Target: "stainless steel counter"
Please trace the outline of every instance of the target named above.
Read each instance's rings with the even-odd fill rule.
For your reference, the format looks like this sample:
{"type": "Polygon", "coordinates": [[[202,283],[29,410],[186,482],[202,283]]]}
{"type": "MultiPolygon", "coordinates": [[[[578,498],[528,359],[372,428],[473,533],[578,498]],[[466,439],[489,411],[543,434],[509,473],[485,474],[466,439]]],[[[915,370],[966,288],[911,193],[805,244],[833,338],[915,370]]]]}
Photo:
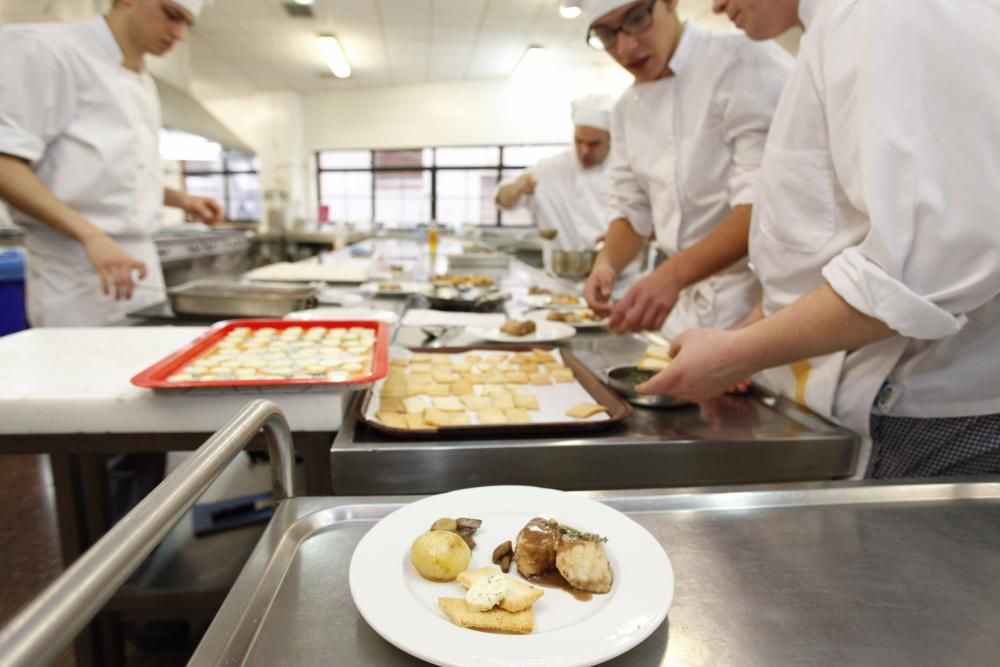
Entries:
{"type": "MultiPolygon", "coordinates": [[[[358,424],[352,407],[331,448],[331,471],[334,491],[339,495],[434,493],[471,486],[495,484],[527,484],[568,490],[660,487],[837,479],[852,475],[858,453],[858,437],[783,399],[777,399],[756,391],[746,396],[727,396],[707,406],[658,409],[638,408],[621,426],[583,437],[518,437],[474,440],[437,439],[397,441],[358,424]]],[[[640,359],[646,343],[633,336],[614,337],[606,332],[575,335],[565,346],[594,371],[640,359]]],[[[397,343],[406,346],[420,345],[421,332],[405,327],[397,335],[397,343]]]]}
{"type": "MultiPolygon", "coordinates": [[[[914,666],[997,664],[1000,653],[1000,557],[1000,478],[915,485],[847,482],[705,492],[679,491],[585,493],[620,510],[649,530],[669,554],[676,579],[675,596],[666,621],[643,644],[607,664],[635,667],[661,665],[708,666],[841,665],[914,666]]],[[[283,502],[194,656],[190,664],[391,666],[423,664],[381,639],[355,611],[348,585],[348,567],[357,542],[378,520],[414,497],[308,498],[283,502]]]]}

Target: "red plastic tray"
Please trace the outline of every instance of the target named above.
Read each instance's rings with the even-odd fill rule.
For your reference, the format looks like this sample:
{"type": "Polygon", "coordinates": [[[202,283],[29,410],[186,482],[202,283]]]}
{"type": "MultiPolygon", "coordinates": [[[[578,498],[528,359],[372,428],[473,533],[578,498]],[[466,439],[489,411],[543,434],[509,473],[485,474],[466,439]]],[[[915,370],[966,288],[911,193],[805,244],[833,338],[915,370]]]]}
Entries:
{"type": "Polygon", "coordinates": [[[389,368],[389,324],[376,321],[303,321],[272,319],[249,319],[220,322],[210,328],[207,332],[184,347],[134,376],[130,381],[137,386],[155,389],[181,389],[245,387],[344,386],[369,384],[386,376],[389,368]],[[375,342],[372,349],[371,368],[369,374],[338,381],[320,378],[256,379],[229,379],[204,381],[170,382],[166,380],[184,366],[216,345],[232,331],[240,326],[255,330],[268,327],[281,331],[295,326],[307,329],[313,327],[340,328],[362,327],[375,330],[375,342]]]}

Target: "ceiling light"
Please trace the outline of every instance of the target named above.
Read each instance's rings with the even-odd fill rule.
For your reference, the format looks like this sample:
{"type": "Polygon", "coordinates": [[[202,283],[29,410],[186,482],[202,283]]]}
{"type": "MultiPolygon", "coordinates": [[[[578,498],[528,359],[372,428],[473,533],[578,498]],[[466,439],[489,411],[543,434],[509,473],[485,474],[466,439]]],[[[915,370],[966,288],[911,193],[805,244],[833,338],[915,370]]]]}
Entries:
{"type": "Polygon", "coordinates": [[[318,44],[331,70],[336,77],[341,78],[347,78],[351,76],[351,67],[336,37],[332,35],[320,35],[318,38],[318,44]]]}
{"type": "Polygon", "coordinates": [[[578,0],[561,0],[559,7],[559,13],[563,18],[574,19],[580,16],[582,12],[582,10],[578,3],[578,0]]]}
{"type": "Polygon", "coordinates": [[[294,3],[300,5],[312,5],[314,2],[314,0],[293,0],[294,3]]]}
{"type": "Polygon", "coordinates": [[[514,83],[543,79],[548,75],[550,68],[550,58],[544,47],[534,45],[529,46],[512,73],[511,78],[514,83]]]}

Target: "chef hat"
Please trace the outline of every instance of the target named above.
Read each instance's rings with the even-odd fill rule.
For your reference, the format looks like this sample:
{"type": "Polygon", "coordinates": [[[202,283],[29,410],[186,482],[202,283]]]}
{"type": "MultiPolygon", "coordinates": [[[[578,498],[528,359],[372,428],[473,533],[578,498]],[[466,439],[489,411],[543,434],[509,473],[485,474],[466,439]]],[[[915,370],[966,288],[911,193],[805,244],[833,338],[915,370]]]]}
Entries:
{"type": "Polygon", "coordinates": [[[606,131],[610,131],[610,114],[614,99],[607,95],[597,94],[591,94],[572,101],[572,118],[574,125],[581,126],[594,127],[606,131]]]}
{"type": "Polygon", "coordinates": [[[622,7],[631,4],[637,0],[582,0],[581,7],[590,22],[594,21],[605,15],[622,7]]]}
{"type": "Polygon", "coordinates": [[[177,4],[183,7],[193,14],[197,18],[200,14],[203,6],[212,4],[213,0],[172,0],[177,4]]]}

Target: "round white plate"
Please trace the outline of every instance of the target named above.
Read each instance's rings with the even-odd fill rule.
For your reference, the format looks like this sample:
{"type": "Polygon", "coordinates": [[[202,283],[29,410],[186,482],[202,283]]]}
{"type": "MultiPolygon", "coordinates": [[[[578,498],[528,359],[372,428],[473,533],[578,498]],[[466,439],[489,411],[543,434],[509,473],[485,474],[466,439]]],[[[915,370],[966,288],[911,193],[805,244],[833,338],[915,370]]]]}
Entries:
{"type": "MultiPolygon", "coordinates": [[[[525,314],[525,318],[533,320],[539,323],[561,323],[548,320],[548,316],[554,312],[562,312],[563,309],[542,309],[531,311],[525,314]]],[[[587,321],[578,323],[572,322],[562,322],[562,324],[567,324],[579,330],[585,330],[602,329],[606,327],[609,321],[609,317],[596,321],[587,321]]],[[[565,311],[582,310],[582,308],[575,309],[569,308],[565,311]]]]}
{"type": "MultiPolygon", "coordinates": [[[[625,515],[601,503],[559,491],[531,487],[499,486],[467,489],[434,496],[409,504],[385,517],[364,536],[356,548],[350,564],[349,580],[352,597],[360,614],[377,633],[403,651],[434,664],[458,667],[496,667],[514,665],[569,667],[596,665],[628,651],[653,633],[667,615],[674,589],[671,563],[658,542],[644,528],[625,515]],[[409,552],[412,541],[439,518],[465,516],[482,519],[469,569],[491,565],[492,550],[506,540],[515,541],[518,531],[534,516],[548,516],[570,526],[608,537],[605,548],[614,575],[611,591],[582,603],[564,590],[548,588],[534,607],[534,633],[526,635],[504,635],[465,629],[455,625],[438,609],[438,597],[464,597],[464,588],[456,582],[436,583],[423,579],[410,563],[409,552]]],[[[516,577],[516,566],[509,572],[516,577]]]]}
{"type": "Polygon", "coordinates": [[[528,294],[519,298],[519,301],[534,308],[547,308],[560,309],[583,308],[587,307],[586,301],[582,296],[578,296],[580,302],[576,305],[558,304],[552,304],[550,295],[536,295],[528,294]]]}
{"type": "Polygon", "coordinates": [[[536,332],[522,336],[515,336],[502,332],[499,327],[484,328],[480,327],[469,327],[465,330],[467,335],[491,342],[510,343],[536,343],[556,341],[572,337],[576,332],[575,328],[567,324],[555,322],[536,322],[536,332]]]}
{"type": "Polygon", "coordinates": [[[290,312],[282,319],[307,321],[326,320],[340,321],[357,320],[371,320],[395,324],[398,319],[397,315],[391,311],[365,308],[318,307],[316,308],[290,312]]]}
{"type": "Polygon", "coordinates": [[[405,296],[426,291],[430,287],[430,283],[425,282],[403,281],[386,280],[384,281],[373,281],[362,284],[359,289],[368,292],[373,292],[379,297],[405,296]],[[382,283],[394,283],[400,286],[400,290],[381,290],[378,286],[382,283]]]}

